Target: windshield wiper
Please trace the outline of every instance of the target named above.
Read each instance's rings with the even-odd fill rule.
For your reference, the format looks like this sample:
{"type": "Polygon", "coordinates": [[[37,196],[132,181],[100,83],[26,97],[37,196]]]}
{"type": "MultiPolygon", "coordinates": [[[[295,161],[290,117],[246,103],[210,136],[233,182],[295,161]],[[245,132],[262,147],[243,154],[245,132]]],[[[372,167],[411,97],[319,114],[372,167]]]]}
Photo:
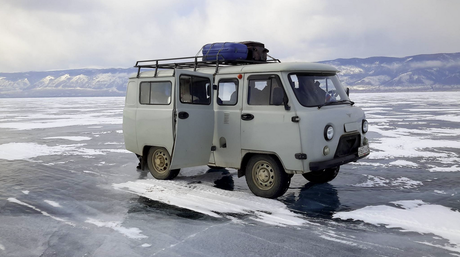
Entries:
{"type": "Polygon", "coordinates": [[[341,100],[339,101],[333,101],[329,102],[319,105],[317,105],[318,110],[319,109],[324,106],[329,105],[346,104],[350,104],[352,107],[354,104],[354,102],[350,100],[341,100]]]}

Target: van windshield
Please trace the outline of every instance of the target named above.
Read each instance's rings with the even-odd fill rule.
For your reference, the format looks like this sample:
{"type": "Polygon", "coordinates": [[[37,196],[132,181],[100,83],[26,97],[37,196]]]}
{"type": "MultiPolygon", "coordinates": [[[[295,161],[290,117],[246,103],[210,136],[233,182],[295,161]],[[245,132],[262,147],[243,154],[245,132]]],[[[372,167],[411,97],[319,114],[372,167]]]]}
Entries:
{"type": "Polygon", "coordinates": [[[289,81],[298,101],[305,107],[319,107],[331,104],[342,104],[340,103],[348,104],[352,103],[349,99],[344,89],[340,83],[336,75],[320,75],[305,73],[291,73],[289,76],[289,81]]]}

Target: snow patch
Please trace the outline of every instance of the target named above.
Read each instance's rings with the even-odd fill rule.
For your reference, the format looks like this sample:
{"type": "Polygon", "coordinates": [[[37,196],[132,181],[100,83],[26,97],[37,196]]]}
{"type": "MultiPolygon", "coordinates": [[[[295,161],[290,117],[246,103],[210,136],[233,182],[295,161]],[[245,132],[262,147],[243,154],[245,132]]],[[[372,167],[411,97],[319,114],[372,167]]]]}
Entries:
{"type": "Polygon", "coordinates": [[[416,232],[424,234],[428,232],[448,240],[453,245],[447,246],[440,246],[444,248],[460,252],[460,219],[460,212],[452,210],[444,206],[428,204],[420,200],[403,200],[403,201],[390,202],[398,207],[393,207],[384,205],[374,206],[369,206],[356,210],[348,212],[339,212],[334,214],[332,218],[346,220],[360,220],[375,225],[384,225],[388,228],[399,228],[404,232],[416,232]]]}
{"type": "Polygon", "coordinates": [[[415,181],[405,177],[398,178],[392,180],[377,176],[363,174],[363,176],[367,176],[367,181],[362,183],[353,185],[353,186],[360,187],[379,187],[394,186],[398,186],[401,188],[406,189],[415,188],[423,185],[423,183],[419,181],[415,181]]]}
{"type": "Polygon", "coordinates": [[[141,235],[142,231],[141,229],[132,227],[133,228],[128,228],[121,226],[121,222],[106,222],[100,221],[96,219],[90,218],[89,218],[84,222],[89,223],[95,225],[98,227],[104,227],[112,229],[124,235],[129,238],[135,239],[139,239],[148,238],[148,237],[142,234],[141,235]]]}
{"type": "Polygon", "coordinates": [[[250,216],[254,220],[268,224],[283,226],[291,225],[298,226],[307,223],[301,216],[289,211],[287,207],[282,203],[276,200],[261,198],[248,193],[240,192],[227,191],[201,184],[191,184],[184,181],[166,181],[150,179],[148,180],[140,180],[117,184],[113,184],[114,188],[127,191],[153,200],[191,210],[211,216],[219,218],[228,214],[241,214],[250,216]]]}
{"type": "Polygon", "coordinates": [[[458,165],[454,165],[450,167],[436,167],[428,169],[431,172],[458,172],[460,171],[460,167],[458,165]]]}
{"type": "Polygon", "coordinates": [[[404,160],[396,160],[398,161],[394,161],[388,164],[395,166],[399,166],[412,167],[418,167],[419,165],[413,162],[408,161],[404,160]]]}
{"type": "Polygon", "coordinates": [[[90,137],[78,136],[63,136],[59,137],[48,137],[43,139],[61,139],[73,141],[82,141],[91,140],[91,138],[90,137]]]}
{"type": "Polygon", "coordinates": [[[50,205],[57,208],[62,208],[62,207],[59,203],[49,200],[45,200],[43,201],[50,205]]]}
{"type": "Polygon", "coordinates": [[[9,143],[0,145],[0,159],[11,160],[22,160],[29,159],[42,156],[55,155],[81,155],[85,156],[90,155],[106,155],[102,151],[91,149],[80,148],[84,144],[68,145],[64,145],[52,146],[42,145],[35,143],[9,143]]]}

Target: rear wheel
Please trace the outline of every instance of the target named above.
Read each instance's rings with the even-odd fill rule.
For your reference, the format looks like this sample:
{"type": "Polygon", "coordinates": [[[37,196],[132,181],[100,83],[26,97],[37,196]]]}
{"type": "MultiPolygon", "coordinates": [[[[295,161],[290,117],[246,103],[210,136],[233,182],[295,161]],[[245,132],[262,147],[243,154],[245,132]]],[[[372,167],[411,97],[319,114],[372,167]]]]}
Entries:
{"type": "Polygon", "coordinates": [[[170,170],[171,158],[167,150],[163,148],[155,147],[151,147],[148,154],[147,161],[148,167],[150,172],[154,178],[162,180],[169,180],[175,178],[179,173],[180,169],[170,170]]]}
{"type": "Polygon", "coordinates": [[[340,165],[336,167],[330,168],[318,171],[315,171],[307,173],[301,174],[305,177],[304,178],[311,182],[316,183],[326,183],[333,180],[338,174],[339,173],[340,165]]]}
{"type": "Polygon", "coordinates": [[[266,155],[254,155],[249,161],[246,167],[245,177],[249,188],[255,195],[267,198],[275,198],[280,196],[284,194],[287,190],[289,186],[290,182],[290,177],[285,172],[281,164],[274,158],[270,156],[266,155]]]}

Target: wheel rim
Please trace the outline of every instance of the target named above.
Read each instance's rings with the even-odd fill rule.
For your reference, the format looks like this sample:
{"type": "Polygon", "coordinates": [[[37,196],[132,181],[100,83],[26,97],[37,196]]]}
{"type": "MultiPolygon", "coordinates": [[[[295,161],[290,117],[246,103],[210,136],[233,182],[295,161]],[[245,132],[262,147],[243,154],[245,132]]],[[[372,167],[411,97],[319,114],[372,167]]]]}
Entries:
{"type": "Polygon", "coordinates": [[[155,151],[152,158],[153,158],[153,162],[152,162],[155,169],[158,173],[164,173],[168,171],[170,163],[170,159],[168,154],[163,150],[159,150],[155,151]]]}
{"type": "Polygon", "coordinates": [[[271,164],[265,161],[258,161],[254,166],[252,172],[253,181],[258,188],[262,190],[267,190],[273,187],[275,179],[275,173],[271,164]]]}

